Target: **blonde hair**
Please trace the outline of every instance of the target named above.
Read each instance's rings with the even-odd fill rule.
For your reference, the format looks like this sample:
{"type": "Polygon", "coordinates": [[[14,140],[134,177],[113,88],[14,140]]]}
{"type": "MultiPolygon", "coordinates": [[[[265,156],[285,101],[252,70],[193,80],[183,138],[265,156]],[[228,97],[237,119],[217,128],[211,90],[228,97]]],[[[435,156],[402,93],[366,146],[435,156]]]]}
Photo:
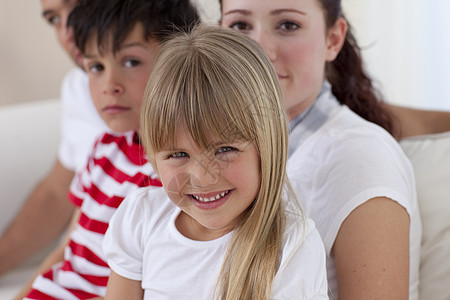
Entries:
{"type": "Polygon", "coordinates": [[[219,299],[269,299],[273,279],[278,266],[285,224],[285,218],[282,198],[283,190],[287,183],[286,168],[288,141],[287,121],[282,103],[282,94],[275,71],[260,46],[248,37],[234,31],[213,26],[200,25],[189,33],[180,33],[165,43],[154,65],[144,97],[141,118],[141,136],[150,160],[154,165],[154,155],[160,150],[174,145],[177,131],[183,125],[198,145],[206,149],[208,145],[208,137],[211,133],[228,142],[240,140],[253,142],[260,156],[260,187],[255,200],[242,222],[233,232],[233,238],[224,261],[216,289],[219,299]]]}

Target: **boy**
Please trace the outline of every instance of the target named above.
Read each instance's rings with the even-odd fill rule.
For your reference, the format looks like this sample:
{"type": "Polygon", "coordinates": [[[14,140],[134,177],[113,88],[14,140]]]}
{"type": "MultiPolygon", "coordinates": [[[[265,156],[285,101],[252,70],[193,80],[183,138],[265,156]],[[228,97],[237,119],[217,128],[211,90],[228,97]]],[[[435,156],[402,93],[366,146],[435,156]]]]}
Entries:
{"type": "Polygon", "coordinates": [[[73,223],[66,242],[49,256],[39,269],[43,273],[34,280],[32,290],[28,292],[30,285],[24,288],[22,295],[28,294],[27,299],[57,298],[62,299],[86,299],[104,296],[110,270],[105,262],[101,246],[110,218],[125,196],[131,191],[142,186],[161,185],[140,146],[138,133],[140,104],[155,56],[163,39],[178,27],[186,29],[199,21],[195,10],[187,0],[174,1],[158,0],[84,0],[74,9],[69,19],[69,26],[72,26],[76,43],[84,58],[84,67],[88,75],[91,95],[95,106],[100,116],[114,133],[107,133],[97,140],[86,168],[79,172],[72,183],[69,197],[78,208],[74,214],[73,223]]]}

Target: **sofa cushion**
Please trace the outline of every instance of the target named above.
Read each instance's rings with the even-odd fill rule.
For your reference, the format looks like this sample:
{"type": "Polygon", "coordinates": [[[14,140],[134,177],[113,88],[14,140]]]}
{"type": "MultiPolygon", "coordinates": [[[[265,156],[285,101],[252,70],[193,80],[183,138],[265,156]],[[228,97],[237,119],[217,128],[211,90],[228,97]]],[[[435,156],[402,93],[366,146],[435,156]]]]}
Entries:
{"type": "MultiPolygon", "coordinates": [[[[50,168],[55,160],[59,139],[60,117],[60,101],[53,99],[0,107],[0,136],[2,140],[0,151],[0,189],[2,193],[0,199],[0,235],[6,227],[18,212],[27,196],[50,168]]],[[[55,247],[55,243],[53,243],[26,261],[20,266],[12,270],[0,278],[0,299],[12,299],[29,279],[42,259],[55,247]]]]}
{"type": "Polygon", "coordinates": [[[428,135],[404,139],[400,144],[411,161],[415,171],[419,204],[421,215],[423,230],[421,253],[420,278],[420,299],[450,299],[450,290],[448,286],[450,282],[450,171],[450,132],[440,134],[428,135]]]}
{"type": "Polygon", "coordinates": [[[22,205],[26,197],[52,165],[55,159],[59,140],[60,114],[60,102],[56,100],[47,100],[0,107],[0,136],[2,140],[0,151],[0,190],[2,194],[0,198],[0,235],[22,205]]]}

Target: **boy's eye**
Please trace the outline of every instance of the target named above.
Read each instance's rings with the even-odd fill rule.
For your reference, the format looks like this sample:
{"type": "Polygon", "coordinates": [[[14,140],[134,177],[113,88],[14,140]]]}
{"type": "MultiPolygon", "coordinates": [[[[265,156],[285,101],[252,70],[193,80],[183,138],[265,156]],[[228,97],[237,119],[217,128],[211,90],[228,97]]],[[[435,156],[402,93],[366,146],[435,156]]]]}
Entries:
{"type": "Polygon", "coordinates": [[[96,63],[91,63],[93,64],[88,64],[88,68],[87,68],[90,73],[98,73],[104,70],[104,68],[102,64],[96,63]]]}
{"type": "Polygon", "coordinates": [[[250,26],[247,23],[240,21],[236,22],[234,22],[229,25],[229,28],[242,32],[247,32],[250,30],[250,26]]]}
{"type": "Polygon", "coordinates": [[[300,25],[294,22],[290,21],[285,21],[280,24],[280,29],[284,31],[294,31],[300,28],[300,25]]]}
{"type": "Polygon", "coordinates": [[[141,64],[142,63],[138,60],[134,59],[130,59],[126,60],[124,65],[127,67],[131,68],[137,66],[141,64]]]}
{"type": "Polygon", "coordinates": [[[168,158],[173,158],[177,159],[178,158],[182,158],[189,157],[189,155],[185,152],[176,152],[169,154],[168,158]]]}

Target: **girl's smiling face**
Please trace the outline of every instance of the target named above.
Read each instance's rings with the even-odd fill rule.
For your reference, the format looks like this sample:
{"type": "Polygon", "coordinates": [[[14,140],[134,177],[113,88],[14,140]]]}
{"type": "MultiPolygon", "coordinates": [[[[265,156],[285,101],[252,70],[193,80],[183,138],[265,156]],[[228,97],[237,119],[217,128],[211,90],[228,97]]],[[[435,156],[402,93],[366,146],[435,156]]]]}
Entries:
{"type": "Polygon", "coordinates": [[[222,14],[221,25],[240,31],[248,35],[262,46],[276,69],[284,95],[284,105],[290,119],[294,118],[308,107],[316,99],[325,76],[325,63],[335,59],[341,48],[346,30],[346,23],[341,17],[332,28],[327,29],[325,23],[324,12],[318,0],[222,0],[222,14]]]}
{"type": "Polygon", "coordinates": [[[224,143],[215,136],[211,136],[209,149],[200,148],[184,128],[177,135],[175,145],[169,149],[163,149],[155,154],[155,163],[164,187],[171,200],[182,210],[176,222],[178,230],[187,237],[196,240],[212,240],[224,235],[234,229],[239,223],[246,212],[256,198],[260,185],[260,162],[258,154],[253,143],[239,141],[231,143],[224,143]]]}

